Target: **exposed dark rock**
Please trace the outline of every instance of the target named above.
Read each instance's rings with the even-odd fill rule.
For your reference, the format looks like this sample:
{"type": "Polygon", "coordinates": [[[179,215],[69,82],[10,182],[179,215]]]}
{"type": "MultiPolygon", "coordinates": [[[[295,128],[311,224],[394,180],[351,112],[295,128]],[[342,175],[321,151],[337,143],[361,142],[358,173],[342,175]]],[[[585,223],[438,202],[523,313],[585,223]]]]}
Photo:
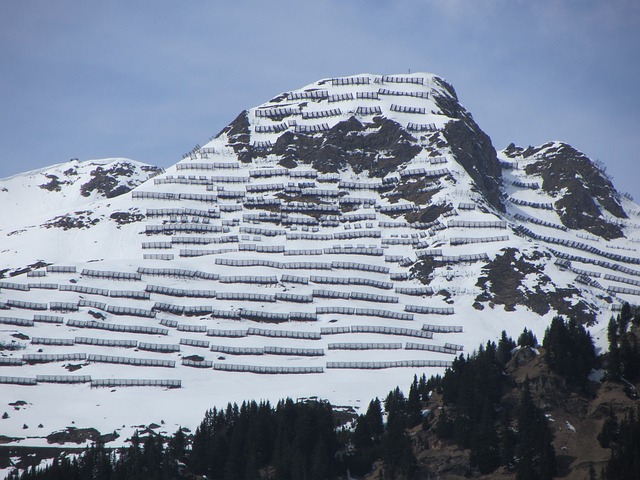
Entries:
{"type": "Polygon", "coordinates": [[[465,169],[489,203],[499,211],[506,211],[500,197],[501,193],[500,187],[501,169],[495,150],[489,138],[477,125],[470,116],[466,119],[450,122],[445,125],[443,133],[456,159],[465,169]]]}
{"type": "Polygon", "coordinates": [[[49,183],[39,185],[40,188],[53,192],[53,191],[57,192],[61,191],[61,186],[72,183],[67,181],[60,181],[58,176],[53,174],[46,174],[45,177],[49,179],[49,183]]]}
{"type": "Polygon", "coordinates": [[[231,146],[241,162],[248,163],[252,161],[256,157],[256,153],[250,143],[250,125],[248,117],[248,111],[246,110],[238,115],[230,124],[217,134],[216,138],[217,138],[226,133],[228,141],[228,145],[231,146]]]}
{"type": "Polygon", "coordinates": [[[148,165],[143,165],[139,168],[144,172],[148,173],[152,176],[154,176],[164,172],[164,169],[160,167],[148,165]]]}
{"type": "Polygon", "coordinates": [[[427,223],[432,222],[438,219],[441,215],[450,211],[454,208],[451,204],[443,203],[440,204],[432,205],[414,212],[409,213],[405,215],[405,219],[409,222],[423,222],[427,223]]]}
{"type": "Polygon", "coordinates": [[[184,359],[199,362],[201,362],[205,360],[204,357],[203,357],[199,355],[192,355],[184,357],[184,359]]]}
{"type": "Polygon", "coordinates": [[[86,364],[68,364],[63,367],[70,372],[73,372],[79,370],[84,366],[88,365],[88,363],[86,364]]]}
{"type": "Polygon", "coordinates": [[[437,260],[433,257],[426,257],[420,260],[419,260],[412,265],[410,269],[411,276],[426,285],[429,285],[432,279],[431,277],[435,269],[440,267],[444,265],[442,262],[437,260]]]}
{"type": "Polygon", "coordinates": [[[94,441],[98,440],[101,436],[99,431],[94,428],[83,428],[79,429],[75,427],[67,427],[66,429],[61,431],[52,433],[46,437],[49,444],[56,443],[56,444],[73,443],[80,444],[89,440],[94,441]]]}
{"type": "Polygon", "coordinates": [[[368,172],[371,177],[384,177],[389,173],[397,170],[399,166],[411,160],[420,152],[421,148],[415,144],[416,140],[397,123],[382,117],[375,117],[371,123],[363,124],[353,116],[347,120],[340,122],[324,134],[298,134],[288,131],[282,134],[272,148],[260,153],[260,155],[274,154],[281,157],[280,164],[284,166],[295,165],[299,163],[310,164],[322,173],[334,173],[342,171],[349,166],[357,173],[368,172]]]}
{"type": "Polygon", "coordinates": [[[279,103],[287,99],[288,96],[287,93],[283,93],[279,95],[270,100],[269,103],[279,103]]]}
{"type": "Polygon", "coordinates": [[[579,297],[580,291],[573,287],[565,288],[558,288],[544,272],[545,264],[548,259],[540,252],[534,251],[527,255],[515,248],[507,248],[502,250],[503,254],[497,256],[482,269],[485,276],[480,277],[476,285],[484,290],[476,299],[477,302],[491,302],[495,304],[503,305],[506,311],[515,311],[517,305],[523,305],[539,315],[544,315],[553,309],[560,314],[570,316],[581,322],[590,323],[594,321],[595,315],[592,308],[581,300],[572,306],[572,297],[579,297]],[[531,276],[528,283],[535,285],[531,288],[524,284],[525,277],[531,276]]]}
{"type": "Polygon", "coordinates": [[[140,182],[135,181],[122,183],[122,177],[132,177],[135,173],[135,167],[131,164],[127,162],[121,162],[107,169],[100,166],[91,172],[92,179],[82,185],[80,189],[81,195],[88,197],[94,191],[105,196],[107,198],[113,198],[128,192],[140,182]]]}
{"type": "Polygon", "coordinates": [[[480,310],[480,311],[484,310],[484,305],[482,303],[475,301],[472,305],[476,310],[480,310]]]}
{"type": "Polygon", "coordinates": [[[468,111],[461,106],[453,87],[443,80],[436,77],[433,81],[443,88],[448,94],[433,93],[433,99],[444,114],[454,119],[445,125],[443,134],[455,158],[469,174],[491,205],[500,211],[506,211],[500,197],[501,173],[501,167],[490,138],[482,131],[468,111]]]}
{"type": "Polygon", "coordinates": [[[110,218],[120,225],[138,222],[144,220],[145,216],[137,211],[137,208],[129,212],[115,212],[110,215],[110,218]]]}
{"type": "Polygon", "coordinates": [[[522,147],[517,147],[514,143],[510,143],[503,151],[504,152],[502,153],[511,158],[514,158],[518,156],[521,156],[524,150],[522,147]]]}
{"type": "Polygon", "coordinates": [[[58,216],[42,225],[46,228],[62,228],[63,230],[88,228],[100,222],[100,218],[91,218],[92,211],[80,211],[73,214],[69,214],[58,216]]]}
{"type": "Polygon", "coordinates": [[[106,318],[106,317],[103,313],[92,310],[89,310],[88,313],[96,319],[103,320],[107,319],[106,318]]]}
{"type": "Polygon", "coordinates": [[[438,180],[423,178],[418,179],[403,179],[388,193],[384,195],[391,203],[395,203],[400,199],[404,199],[408,201],[413,202],[417,205],[428,205],[432,197],[442,189],[438,180]]]}
{"type": "MultiPolygon", "coordinates": [[[[18,437],[11,437],[4,435],[0,435],[0,444],[5,444],[14,442],[21,439],[18,437]]],[[[6,468],[10,466],[8,463],[6,466],[0,464],[0,468],[6,468]]]]}
{"type": "Polygon", "coordinates": [[[528,175],[540,175],[543,180],[542,189],[550,194],[563,196],[555,203],[556,210],[563,224],[569,229],[583,229],[608,240],[624,236],[621,228],[603,217],[603,210],[620,219],[628,218],[618,200],[619,195],[608,178],[587,156],[567,144],[547,144],[537,149],[531,147],[521,153],[526,158],[543,150],[543,156],[541,160],[527,166],[525,170],[528,175]]]}

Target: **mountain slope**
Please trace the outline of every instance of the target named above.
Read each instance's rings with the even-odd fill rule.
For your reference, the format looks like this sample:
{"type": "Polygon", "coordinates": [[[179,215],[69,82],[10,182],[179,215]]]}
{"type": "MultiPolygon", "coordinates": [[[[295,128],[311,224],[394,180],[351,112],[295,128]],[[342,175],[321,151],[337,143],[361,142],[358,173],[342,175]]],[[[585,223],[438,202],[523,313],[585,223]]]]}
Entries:
{"type": "MultiPolygon", "coordinates": [[[[557,312],[581,319],[599,338],[612,311],[639,295],[640,264],[637,205],[620,195],[590,160],[567,145],[556,143],[525,149],[512,146],[498,153],[443,78],[424,73],[399,76],[362,75],[322,80],[241,113],[211,141],[165,171],[115,198],[90,194],[91,203],[71,202],[3,231],[0,270],[16,275],[0,284],[0,328],[3,341],[19,350],[5,350],[0,358],[0,375],[20,379],[3,386],[0,401],[28,403],[3,424],[6,434],[31,444],[46,443],[46,434],[74,423],[109,433],[117,428],[123,441],[136,424],[165,421],[170,432],[178,425],[194,425],[209,406],[243,399],[320,396],[336,404],[353,406],[386,392],[415,373],[442,371],[454,356],[498,336],[503,329],[515,337],[525,326],[540,336],[557,312]],[[596,207],[574,219],[586,195],[596,207]],[[44,424],[42,432],[22,431],[22,424],[44,424]],[[584,181],[580,190],[572,179],[572,166],[584,181]],[[123,387],[132,381],[163,387],[123,387]]],[[[94,185],[87,179],[74,185],[78,200],[85,202],[80,185],[94,185]]]]}
{"type": "Polygon", "coordinates": [[[101,199],[115,197],[129,191],[161,171],[160,168],[125,159],[107,159],[80,162],[76,160],[10,177],[0,180],[0,200],[4,208],[0,211],[0,223],[2,231],[40,221],[59,211],[66,213],[71,210],[80,208],[101,199]]]}

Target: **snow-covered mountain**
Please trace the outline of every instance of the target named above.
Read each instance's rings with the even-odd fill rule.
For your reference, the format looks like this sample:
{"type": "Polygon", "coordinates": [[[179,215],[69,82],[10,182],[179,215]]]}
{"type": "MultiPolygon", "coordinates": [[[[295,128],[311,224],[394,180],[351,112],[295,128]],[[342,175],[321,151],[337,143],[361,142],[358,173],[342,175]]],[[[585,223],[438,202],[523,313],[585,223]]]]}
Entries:
{"type": "Polygon", "coordinates": [[[20,444],[45,444],[48,433],[71,426],[96,428],[103,433],[118,431],[122,443],[137,425],[155,423],[171,433],[179,424],[194,428],[207,408],[234,400],[320,396],[335,404],[356,407],[421,373],[439,373],[459,353],[472,351],[479,343],[497,339],[502,329],[516,337],[526,326],[541,338],[552,317],[560,312],[587,323],[602,346],[606,322],[625,300],[633,303],[640,293],[639,206],[617,192],[602,168],[576,149],[559,141],[525,149],[511,145],[499,153],[445,80],[432,74],[392,75],[363,75],[322,80],[295,91],[282,93],[263,105],[244,111],[214,138],[165,171],[129,161],[100,164],[66,164],[0,181],[0,194],[12,200],[2,214],[0,268],[5,277],[0,285],[0,335],[7,349],[0,352],[0,404],[20,402],[2,422],[2,433],[20,444]]]}
{"type": "Polygon", "coordinates": [[[153,176],[161,172],[160,168],[125,159],[107,159],[80,162],[75,159],[68,162],[14,176],[0,180],[0,199],[3,207],[0,211],[0,231],[6,234],[22,228],[54,222],[55,214],[64,215],[74,210],[93,208],[92,203],[118,196],[128,192],[153,176]]]}

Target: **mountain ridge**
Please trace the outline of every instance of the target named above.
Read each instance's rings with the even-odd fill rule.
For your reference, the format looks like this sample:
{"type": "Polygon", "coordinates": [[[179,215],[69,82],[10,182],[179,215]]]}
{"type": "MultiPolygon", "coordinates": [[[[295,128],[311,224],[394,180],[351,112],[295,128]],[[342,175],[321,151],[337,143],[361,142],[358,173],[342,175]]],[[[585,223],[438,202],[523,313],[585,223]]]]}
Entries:
{"type": "Polygon", "coordinates": [[[281,397],[283,391],[298,397],[321,396],[335,404],[357,406],[359,400],[379,396],[399,383],[396,375],[444,369],[453,357],[507,331],[514,336],[526,326],[540,336],[556,313],[571,315],[588,324],[597,341],[604,346],[607,317],[640,294],[640,271],[638,206],[618,192],[604,173],[587,157],[570,146],[556,142],[526,149],[512,145],[498,152],[458,99],[453,87],[433,74],[364,75],[321,80],[244,111],[207,143],[163,171],[133,163],[131,177],[115,165],[108,181],[91,183],[100,165],[86,165],[82,182],[59,185],[44,173],[33,188],[44,195],[74,195],[82,202],[38,216],[23,215],[3,226],[0,270],[7,281],[0,282],[0,329],[7,348],[0,359],[0,376],[23,379],[33,387],[8,383],[0,400],[10,402],[28,394],[29,406],[3,424],[22,444],[44,442],[44,436],[26,439],[21,427],[27,417],[45,419],[48,401],[60,402],[59,412],[44,429],[51,431],[75,424],[128,435],[134,426],[169,412],[166,425],[190,425],[213,403],[255,397],[256,388],[266,398],[281,397]],[[110,397],[131,406],[126,412],[103,406],[101,418],[65,405],[72,393],[86,406],[105,404],[104,385],[114,390],[110,397]],[[151,394],[141,387],[124,388],[125,380],[152,381],[163,388],[151,409],[145,405],[151,394]],[[48,383],[51,378],[70,375],[74,385],[48,383]],[[188,399],[193,412],[174,408],[188,399]],[[586,182],[574,180],[577,170],[586,182]]]}

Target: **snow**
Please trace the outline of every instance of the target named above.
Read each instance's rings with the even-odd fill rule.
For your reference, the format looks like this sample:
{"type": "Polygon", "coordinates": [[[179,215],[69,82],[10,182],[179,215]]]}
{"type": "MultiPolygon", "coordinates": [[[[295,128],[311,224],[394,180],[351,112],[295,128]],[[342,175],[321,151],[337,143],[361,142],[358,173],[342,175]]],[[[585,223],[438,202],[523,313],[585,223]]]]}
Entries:
{"type": "MultiPolygon", "coordinates": [[[[303,398],[316,396],[344,406],[365,407],[373,397],[383,398],[395,386],[407,389],[414,375],[443,373],[444,368],[394,368],[375,370],[325,369],[323,374],[265,375],[183,367],[180,359],[195,354],[215,363],[273,366],[326,366],[327,362],[351,362],[413,360],[454,360],[452,354],[410,350],[328,350],[328,343],[341,342],[461,344],[466,355],[489,340],[497,341],[503,329],[515,339],[526,326],[540,341],[555,312],[540,316],[521,306],[509,313],[500,305],[486,305],[482,312],[473,307],[484,262],[456,263],[435,270],[431,287],[452,293],[448,301],[441,295],[418,297],[362,285],[293,284],[280,281],[282,274],[370,279],[393,283],[395,287],[420,287],[418,280],[390,281],[390,274],[351,270],[278,269],[266,266],[234,267],[216,264],[215,259],[259,259],[280,262],[351,262],[390,268],[391,273],[409,272],[409,268],[385,261],[385,257],[345,254],[304,256],[238,250],[238,245],[284,246],[288,251],[364,245],[384,249],[384,255],[416,258],[412,245],[383,245],[381,239],[415,239],[450,256],[486,253],[492,259],[509,245],[529,254],[533,250],[548,251],[544,243],[518,236],[510,229],[449,227],[439,231],[379,227],[379,222],[404,222],[368,206],[349,213],[376,213],[376,219],[319,227],[321,234],[380,230],[381,238],[288,240],[284,237],[242,233],[240,227],[254,227],[298,233],[313,233],[313,228],[245,222],[243,216],[268,211],[245,208],[208,219],[209,224],[230,228],[227,233],[144,235],[146,226],[187,220],[204,225],[205,218],[187,214],[156,218],[120,225],[111,218],[112,213],[174,208],[217,210],[220,204],[233,204],[235,200],[219,200],[218,204],[191,200],[134,199],[131,192],[112,199],[79,195],[79,186],[89,179],[95,162],[64,164],[0,181],[0,197],[12,199],[0,213],[0,269],[18,269],[39,261],[76,267],[77,273],[45,273],[43,277],[27,277],[26,273],[2,280],[18,284],[51,283],[114,290],[143,291],[148,284],[178,289],[270,294],[278,292],[312,295],[314,288],[398,297],[398,303],[378,303],[360,300],[314,298],[312,303],[262,302],[166,296],[152,293],[149,300],[135,300],[67,291],[32,288],[26,291],[1,288],[0,301],[76,302],[80,299],[151,310],[156,302],[188,306],[208,305],[221,310],[258,310],[272,313],[315,312],[317,307],[332,306],[386,310],[404,314],[406,304],[454,308],[454,315],[415,314],[411,321],[358,315],[318,315],[318,321],[266,324],[251,321],[179,316],[158,312],[155,318],[120,316],[101,311],[107,324],[159,326],[162,319],[214,329],[243,330],[257,328],[319,333],[322,327],[370,325],[421,329],[424,324],[463,326],[462,333],[434,333],[432,340],[404,336],[363,333],[324,335],[318,340],[248,336],[240,338],[211,337],[170,328],[167,335],[144,335],[66,326],[67,320],[95,320],[86,307],[69,313],[20,309],[0,310],[0,317],[32,318],[35,313],[62,315],[65,325],[36,322],[32,328],[0,324],[0,341],[11,341],[18,332],[32,337],[59,338],[87,337],[157,343],[178,344],[181,338],[207,340],[213,345],[252,347],[278,346],[325,349],[322,357],[275,355],[244,356],[222,355],[204,348],[181,345],[180,352],[166,353],[78,344],[71,347],[40,345],[21,340],[24,350],[0,352],[0,356],[18,358],[27,353],[78,353],[175,360],[175,369],[76,361],[16,366],[0,365],[0,376],[89,375],[93,378],[181,379],[183,388],[167,389],[149,387],[93,388],[88,384],[1,385],[0,406],[23,399],[27,405],[0,422],[3,434],[20,438],[16,445],[46,445],[46,434],[71,426],[97,428],[101,433],[118,432],[121,437],[110,445],[122,445],[140,425],[165,422],[161,430],[172,434],[180,425],[195,429],[209,408],[250,399],[276,401],[282,397],[303,398]],[[141,281],[118,281],[81,275],[83,269],[134,273],[140,267],[183,269],[224,275],[278,276],[279,283],[272,285],[229,284],[213,280],[143,275],[141,281]],[[83,229],[44,228],[40,225],[59,215],[87,210],[98,223],[83,229]],[[53,193],[39,188],[48,174],[63,175],[73,165],[80,179],[53,193]],[[175,237],[214,238],[236,234],[239,242],[190,245],[171,243],[175,237]],[[507,234],[508,240],[451,246],[451,237],[484,238],[507,234]],[[181,249],[232,250],[198,257],[180,257],[181,249]],[[169,261],[142,259],[147,253],[169,253],[175,256],[169,261]],[[142,249],[142,242],[170,242],[170,249],[142,249]],[[69,373],[67,364],[81,365],[80,369],[69,373]]],[[[340,102],[301,100],[262,104],[258,109],[300,105],[306,113],[341,108],[341,115],[308,120],[296,117],[298,125],[334,124],[349,118],[358,106],[379,106],[385,116],[405,125],[434,123],[439,129],[448,121],[431,97],[434,91],[448,96],[430,74],[412,74],[410,78],[424,78],[424,85],[394,83],[383,87],[396,91],[429,93],[427,99],[381,95],[378,100],[357,100],[355,92],[378,92],[381,76],[359,75],[371,79],[368,85],[334,86],[330,80],[313,83],[300,90],[325,89],[329,95],[354,92],[354,99],[340,102]],[[393,112],[390,104],[426,108],[424,115],[393,112]]],[[[246,183],[212,183],[213,187],[161,182],[170,178],[250,177],[250,171],[278,164],[275,155],[249,164],[239,163],[224,134],[163,173],[141,184],[133,192],[216,194],[221,191],[244,191],[246,183]],[[197,163],[212,165],[210,170],[183,169],[197,163]],[[238,169],[212,167],[217,163],[238,163],[238,169]]],[[[556,212],[510,205],[505,216],[491,209],[472,188],[474,183],[446,146],[441,150],[447,163],[432,165],[426,148],[429,143],[424,134],[415,134],[424,150],[406,168],[449,169],[452,180],[440,179],[442,190],[435,194],[431,202],[472,203],[479,207],[470,211],[457,209],[458,215],[439,219],[446,226],[449,220],[480,221],[507,220],[512,227],[516,212],[560,225],[556,212]]],[[[575,284],[575,273],[555,266],[553,256],[544,262],[544,271],[559,289],[573,284],[600,311],[591,332],[600,348],[606,340],[606,323],[612,312],[599,289],[575,284]]],[[[583,242],[601,248],[605,244],[627,249],[622,253],[637,257],[633,243],[622,238],[610,244],[528,222],[526,226],[536,233],[583,242]]],[[[540,181],[519,171],[505,174],[506,194],[532,202],[550,202],[554,199],[541,192],[509,186],[509,180],[540,181]]],[[[250,109],[251,141],[276,141],[280,133],[255,133],[255,127],[282,123],[256,115],[250,109]]],[[[251,178],[250,185],[314,181],[279,176],[251,178]]],[[[390,202],[373,190],[352,190],[348,196],[375,199],[381,206],[390,202]]],[[[609,270],[603,266],[574,262],[574,266],[600,273],[598,280],[606,287],[613,283],[602,278],[609,270]]],[[[367,184],[375,180],[347,169],[340,179],[367,184]]],[[[624,230],[639,241],[639,218],[631,217],[624,230]]],[[[596,260],[600,256],[553,244],[552,248],[596,260]]],[[[137,181],[147,180],[141,164],[126,160],[137,166],[137,181]]],[[[247,196],[273,199],[278,192],[268,191],[247,196]]],[[[625,199],[625,209],[638,211],[640,207],[625,199]]],[[[316,188],[335,189],[336,183],[318,183],[316,188]]],[[[525,286],[534,287],[534,277],[527,277],[525,286]]],[[[102,166],[123,160],[109,159],[101,162],[102,166]]],[[[632,296],[619,294],[619,298],[633,300],[632,296]]],[[[312,170],[309,165],[296,170],[312,170]]]]}

